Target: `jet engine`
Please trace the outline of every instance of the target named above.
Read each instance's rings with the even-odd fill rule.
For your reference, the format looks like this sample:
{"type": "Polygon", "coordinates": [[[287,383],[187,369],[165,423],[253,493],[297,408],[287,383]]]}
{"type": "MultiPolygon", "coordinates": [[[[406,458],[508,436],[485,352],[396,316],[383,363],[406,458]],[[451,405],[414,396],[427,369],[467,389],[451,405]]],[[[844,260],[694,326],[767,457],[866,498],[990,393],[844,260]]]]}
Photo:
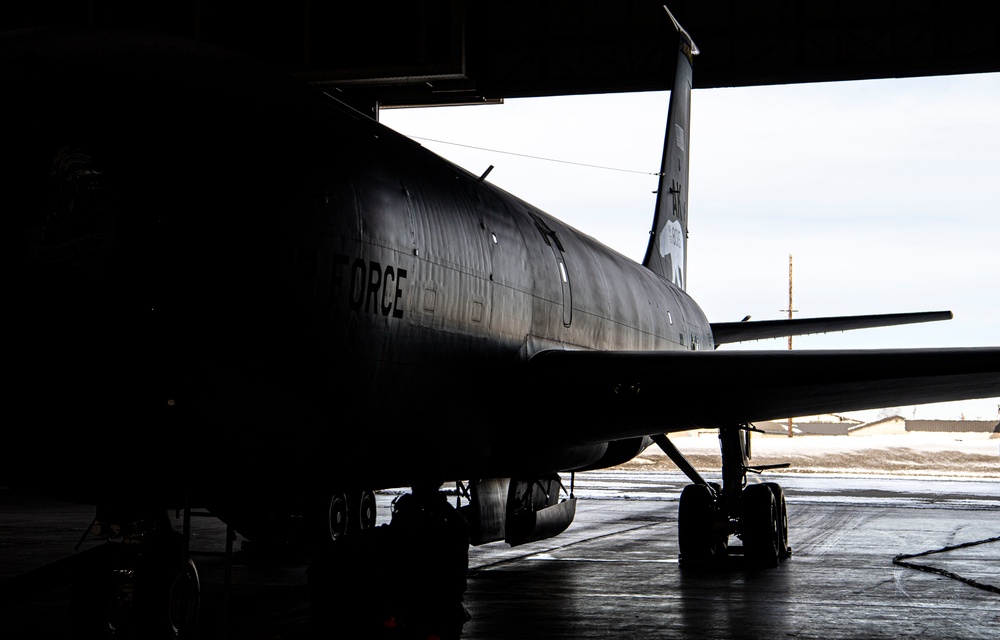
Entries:
{"type": "Polygon", "coordinates": [[[536,478],[498,478],[476,479],[469,483],[471,502],[460,509],[468,524],[471,544],[476,545],[503,540],[514,546],[555,536],[567,529],[575,517],[576,499],[566,491],[558,474],[549,474],[536,478]]]}

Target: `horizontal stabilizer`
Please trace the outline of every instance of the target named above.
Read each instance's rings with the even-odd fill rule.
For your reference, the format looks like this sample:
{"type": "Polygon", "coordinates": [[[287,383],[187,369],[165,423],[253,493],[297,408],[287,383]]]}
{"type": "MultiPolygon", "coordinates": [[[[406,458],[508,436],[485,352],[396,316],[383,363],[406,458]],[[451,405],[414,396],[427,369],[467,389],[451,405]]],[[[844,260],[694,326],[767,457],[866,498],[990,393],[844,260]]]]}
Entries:
{"type": "Polygon", "coordinates": [[[872,315],[831,317],[719,323],[712,323],[711,327],[715,345],[748,341],[812,334],[937,321],[953,319],[952,311],[925,312],[872,315]]]}
{"type": "Polygon", "coordinates": [[[714,428],[752,422],[801,416],[1000,396],[1000,347],[919,349],[611,352],[605,351],[541,351],[528,362],[531,389],[546,389],[555,416],[545,424],[565,426],[558,435],[568,440],[599,441],[697,428],[714,428]]]}

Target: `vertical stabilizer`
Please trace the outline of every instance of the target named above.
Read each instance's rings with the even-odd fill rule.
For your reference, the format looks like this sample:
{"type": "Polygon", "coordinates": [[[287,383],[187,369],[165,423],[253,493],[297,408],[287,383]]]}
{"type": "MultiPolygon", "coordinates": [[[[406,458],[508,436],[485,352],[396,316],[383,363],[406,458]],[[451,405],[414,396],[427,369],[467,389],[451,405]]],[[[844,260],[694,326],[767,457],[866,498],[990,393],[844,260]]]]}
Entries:
{"type": "Polygon", "coordinates": [[[679,48],[673,85],[671,91],[666,130],[654,218],[643,265],[682,288],[686,287],[687,265],[688,195],[690,128],[690,97],[692,85],[693,56],[698,54],[698,50],[691,38],[664,6],[679,35],[679,48]]]}

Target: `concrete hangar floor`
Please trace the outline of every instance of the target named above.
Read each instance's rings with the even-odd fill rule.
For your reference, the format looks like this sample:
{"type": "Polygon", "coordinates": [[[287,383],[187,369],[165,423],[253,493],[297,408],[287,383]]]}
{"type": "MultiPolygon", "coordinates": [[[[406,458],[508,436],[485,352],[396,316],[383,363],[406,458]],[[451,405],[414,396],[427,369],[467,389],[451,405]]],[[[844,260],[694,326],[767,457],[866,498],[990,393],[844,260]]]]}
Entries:
{"type": "MultiPolygon", "coordinates": [[[[579,473],[574,490],[580,502],[575,523],[561,536],[512,548],[501,543],[471,548],[466,604],[473,616],[462,636],[471,640],[629,638],[996,638],[1000,617],[1000,485],[989,479],[843,477],[770,474],[786,489],[793,556],[774,569],[742,568],[737,557],[723,570],[692,573],[677,564],[676,502],[686,479],[677,472],[611,471],[579,473]]],[[[244,640],[307,638],[306,563],[254,561],[237,552],[230,598],[224,598],[224,564],[218,556],[197,557],[202,583],[202,637],[244,640]]],[[[89,509],[0,491],[0,580],[71,554],[93,515],[89,509]]],[[[59,588],[0,612],[0,634],[7,640],[65,635],[68,630],[68,588],[59,588]]],[[[213,552],[224,549],[225,528],[210,517],[193,522],[193,547],[213,552]]],[[[394,492],[378,493],[379,523],[387,522],[394,492]]]]}

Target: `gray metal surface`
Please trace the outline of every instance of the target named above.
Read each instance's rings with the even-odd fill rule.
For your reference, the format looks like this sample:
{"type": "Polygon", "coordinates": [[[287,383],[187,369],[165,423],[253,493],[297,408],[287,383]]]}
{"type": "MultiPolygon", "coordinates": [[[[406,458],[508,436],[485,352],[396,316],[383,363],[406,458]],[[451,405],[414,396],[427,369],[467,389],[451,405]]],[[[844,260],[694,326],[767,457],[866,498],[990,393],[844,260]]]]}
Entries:
{"type": "MultiPolygon", "coordinates": [[[[528,638],[995,638],[1000,618],[1000,595],[947,576],[895,565],[892,558],[1000,536],[1000,486],[995,481],[768,475],[786,487],[793,557],[774,570],[748,570],[735,557],[725,570],[702,573],[683,572],[677,562],[676,499],[686,480],[680,473],[602,471],[578,475],[575,494],[580,498],[577,520],[562,536],[513,548],[497,543],[471,549],[467,605],[473,616],[462,637],[473,639],[528,638]]],[[[306,638],[307,602],[304,560],[237,556],[227,622],[224,626],[223,565],[220,557],[198,556],[204,593],[202,620],[207,637],[252,638],[306,638]]],[[[0,491],[0,579],[69,554],[92,515],[88,508],[36,500],[0,491]]],[[[8,640],[66,633],[68,587],[29,600],[0,614],[0,633],[8,640]]],[[[1000,588],[1000,540],[911,559],[984,584],[1000,588]]],[[[212,518],[195,519],[193,549],[220,552],[224,547],[224,529],[212,518]]],[[[379,523],[386,522],[393,491],[379,494],[379,523]]]]}

